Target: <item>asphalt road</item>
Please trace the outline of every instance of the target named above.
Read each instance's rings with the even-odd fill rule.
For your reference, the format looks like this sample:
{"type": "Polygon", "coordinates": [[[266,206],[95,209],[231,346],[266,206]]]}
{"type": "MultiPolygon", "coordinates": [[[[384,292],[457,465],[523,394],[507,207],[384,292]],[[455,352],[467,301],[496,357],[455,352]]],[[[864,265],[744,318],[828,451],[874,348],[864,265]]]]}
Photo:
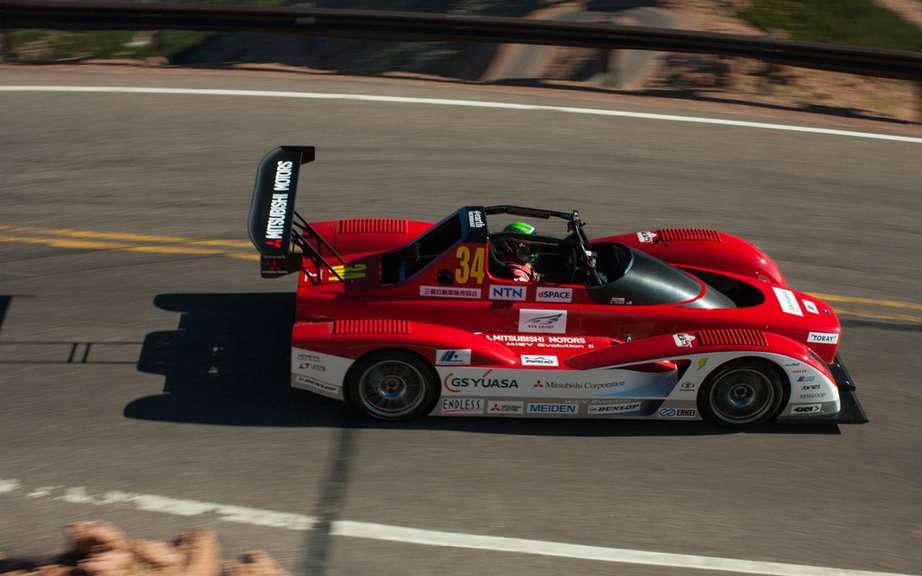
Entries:
{"type": "MultiPolygon", "coordinates": [[[[236,252],[246,252],[244,223],[256,162],[269,148],[282,143],[316,145],[318,160],[303,173],[298,207],[312,219],[373,214],[435,219],[463,204],[503,202],[582,210],[594,233],[683,225],[712,227],[749,237],[773,256],[797,289],[884,301],[921,302],[922,145],[737,127],[522,111],[368,102],[170,95],[0,93],[0,226],[32,227],[0,243],[0,479],[19,479],[21,487],[0,492],[0,550],[19,558],[62,547],[61,525],[81,518],[109,518],[136,536],[167,538],[193,525],[217,529],[228,554],[264,546],[292,571],[311,566],[331,574],[597,574],[699,574],[707,572],[375,541],[223,521],[210,513],[184,516],[80,496],[120,491],[309,515],[447,531],[855,569],[922,574],[922,417],[920,311],[866,303],[845,319],[842,350],[872,423],[848,427],[791,427],[730,434],[702,425],[438,420],[391,427],[346,417],[335,404],[301,392],[286,397],[276,361],[290,306],[290,280],[260,280],[255,262],[232,256],[99,248],[85,232],[72,232],[70,245],[47,245],[58,229],[231,240],[236,252]]],[[[475,88],[256,75],[97,73],[4,69],[3,84],[93,84],[371,93],[574,104],[560,94],[480,92],[475,88]]],[[[685,113],[681,111],[611,102],[608,108],[685,113]]]]}

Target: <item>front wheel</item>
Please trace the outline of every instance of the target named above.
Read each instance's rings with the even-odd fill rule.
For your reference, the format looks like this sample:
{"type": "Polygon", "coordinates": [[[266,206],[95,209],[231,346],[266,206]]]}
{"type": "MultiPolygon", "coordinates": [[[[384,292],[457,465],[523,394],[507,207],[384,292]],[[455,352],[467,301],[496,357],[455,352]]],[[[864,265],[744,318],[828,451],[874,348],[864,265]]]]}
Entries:
{"type": "Polygon", "coordinates": [[[779,413],[784,399],[785,389],[783,376],[775,366],[767,361],[759,359],[743,359],[729,362],[717,369],[706,381],[699,392],[698,399],[699,410],[704,418],[721,426],[733,428],[742,428],[753,427],[773,420],[779,413]]]}
{"type": "Polygon", "coordinates": [[[438,391],[438,379],[431,367],[419,357],[409,352],[394,350],[374,353],[362,359],[353,366],[346,379],[345,392],[346,399],[355,408],[367,415],[378,419],[394,421],[411,419],[428,413],[434,405],[438,391]]]}

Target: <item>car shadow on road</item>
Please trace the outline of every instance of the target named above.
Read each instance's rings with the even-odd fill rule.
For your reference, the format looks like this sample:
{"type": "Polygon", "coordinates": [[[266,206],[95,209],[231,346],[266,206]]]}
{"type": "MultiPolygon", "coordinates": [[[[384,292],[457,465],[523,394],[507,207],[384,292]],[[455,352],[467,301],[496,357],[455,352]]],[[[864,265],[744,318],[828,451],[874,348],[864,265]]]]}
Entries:
{"type": "MultiPolygon", "coordinates": [[[[406,423],[385,423],[353,413],[340,402],[323,398],[305,391],[288,389],[291,322],[294,316],[294,295],[289,293],[249,293],[245,294],[166,294],[157,296],[153,302],[160,309],[181,313],[177,330],[149,333],[145,339],[138,364],[139,371],[164,375],[163,392],[131,401],[124,409],[125,416],[134,419],[233,426],[397,428],[428,430],[450,430],[483,433],[561,436],[681,436],[727,434],[733,432],[701,422],[607,421],[582,420],[578,421],[473,418],[426,418],[406,423]]],[[[838,434],[838,426],[832,425],[769,426],[749,432],[780,434],[838,434]]]]}

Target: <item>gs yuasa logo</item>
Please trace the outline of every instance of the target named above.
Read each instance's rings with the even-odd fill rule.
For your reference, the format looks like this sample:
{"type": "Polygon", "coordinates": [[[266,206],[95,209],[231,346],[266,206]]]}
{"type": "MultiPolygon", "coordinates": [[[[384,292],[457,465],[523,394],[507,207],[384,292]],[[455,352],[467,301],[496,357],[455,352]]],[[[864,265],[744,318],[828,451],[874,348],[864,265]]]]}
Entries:
{"type": "Polygon", "coordinates": [[[492,370],[488,370],[478,377],[460,377],[456,376],[452,373],[447,374],[443,381],[444,386],[448,391],[457,393],[469,389],[502,389],[519,388],[516,378],[499,378],[490,376],[492,370]]]}

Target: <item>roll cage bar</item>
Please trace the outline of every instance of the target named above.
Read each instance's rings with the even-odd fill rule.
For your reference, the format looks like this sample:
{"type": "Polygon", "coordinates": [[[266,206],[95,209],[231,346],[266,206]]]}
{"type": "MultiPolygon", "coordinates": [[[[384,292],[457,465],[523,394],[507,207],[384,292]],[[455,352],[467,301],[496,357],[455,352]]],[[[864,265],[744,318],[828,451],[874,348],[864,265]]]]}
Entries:
{"type": "Polygon", "coordinates": [[[512,205],[496,205],[483,208],[487,215],[498,214],[505,214],[545,219],[558,218],[567,221],[567,228],[569,233],[573,234],[579,246],[577,257],[586,267],[590,275],[590,280],[599,285],[605,284],[596,268],[596,256],[586,235],[583,228],[585,224],[581,219],[578,211],[574,210],[570,212],[555,211],[512,205]]]}

